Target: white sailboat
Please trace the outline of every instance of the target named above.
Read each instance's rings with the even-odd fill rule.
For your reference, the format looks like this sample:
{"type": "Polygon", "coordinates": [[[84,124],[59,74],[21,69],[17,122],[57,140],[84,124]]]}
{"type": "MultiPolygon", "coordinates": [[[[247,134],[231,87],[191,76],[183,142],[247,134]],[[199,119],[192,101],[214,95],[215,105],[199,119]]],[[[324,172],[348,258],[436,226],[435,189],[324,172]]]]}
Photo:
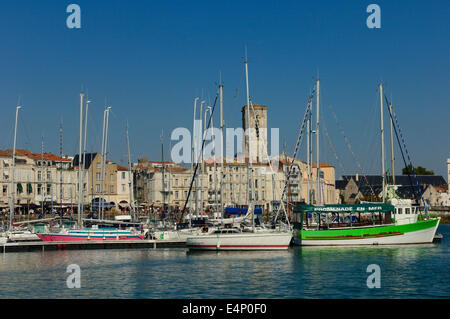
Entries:
{"type": "MultiPolygon", "coordinates": [[[[277,250],[288,249],[290,243],[292,238],[292,231],[289,225],[280,225],[275,228],[255,227],[254,212],[254,196],[253,173],[250,139],[249,138],[248,157],[249,155],[248,167],[250,182],[251,195],[249,203],[249,208],[245,216],[245,220],[251,219],[251,226],[239,225],[242,227],[226,228],[217,228],[211,233],[189,237],[187,238],[186,243],[187,247],[192,250],[277,250]]],[[[247,128],[250,133],[250,105],[248,78],[248,67],[246,59],[244,63],[246,75],[247,109],[247,128]]]]}

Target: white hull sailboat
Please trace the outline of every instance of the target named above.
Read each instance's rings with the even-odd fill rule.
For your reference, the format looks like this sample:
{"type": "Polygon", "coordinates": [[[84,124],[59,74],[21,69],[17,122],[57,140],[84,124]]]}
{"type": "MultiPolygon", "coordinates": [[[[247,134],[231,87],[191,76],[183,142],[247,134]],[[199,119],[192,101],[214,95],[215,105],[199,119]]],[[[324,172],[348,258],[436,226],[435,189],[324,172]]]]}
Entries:
{"type": "Polygon", "coordinates": [[[231,229],[225,229],[217,230],[209,235],[204,235],[194,236],[187,238],[186,245],[190,250],[283,250],[288,249],[292,238],[292,233],[289,231],[283,231],[267,229],[257,229],[253,232],[243,232],[238,229],[235,228],[231,229]]]}
{"type": "MultiPolygon", "coordinates": [[[[251,218],[251,227],[245,227],[244,223],[240,222],[240,228],[219,228],[215,230],[210,234],[193,236],[188,237],[186,241],[186,246],[191,250],[283,250],[288,249],[292,238],[292,232],[289,224],[282,228],[280,226],[272,228],[256,227],[254,217],[254,196],[253,173],[252,162],[253,158],[251,152],[252,147],[249,147],[248,155],[249,159],[248,164],[250,196],[249,207],[247,213],[243,219],[251,218]]],[[[246,112],[248,127],[246,128],[250,130],[250,104],[248,80],[248,71],[247,60],[244,61],[246,75],[247,107],[246,112]]]]}

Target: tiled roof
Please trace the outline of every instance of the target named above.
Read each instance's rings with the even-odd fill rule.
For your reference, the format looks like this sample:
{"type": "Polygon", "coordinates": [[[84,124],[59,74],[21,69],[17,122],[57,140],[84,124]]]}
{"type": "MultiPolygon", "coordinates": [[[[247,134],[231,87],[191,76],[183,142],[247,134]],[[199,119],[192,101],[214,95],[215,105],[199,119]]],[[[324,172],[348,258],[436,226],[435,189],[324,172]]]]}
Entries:
{"type": "MultiPolygon", "coordinates": [[[[65,158],[55,155],[51,153],[43,153],[45,154],[39,153],[35,153],[28,150],[22,149],[16,149],[16,155],[23,156],[25,156],[33,160],[42,160],[42,158],[45,160],[50,161],[61,162],[59,161],[66,162],[70,162],[71,160],[67,158],[65,158]]],[[[13,149],[9,149],[4,153],[6,153],[10,156],[12,155],[13,149]]]]}

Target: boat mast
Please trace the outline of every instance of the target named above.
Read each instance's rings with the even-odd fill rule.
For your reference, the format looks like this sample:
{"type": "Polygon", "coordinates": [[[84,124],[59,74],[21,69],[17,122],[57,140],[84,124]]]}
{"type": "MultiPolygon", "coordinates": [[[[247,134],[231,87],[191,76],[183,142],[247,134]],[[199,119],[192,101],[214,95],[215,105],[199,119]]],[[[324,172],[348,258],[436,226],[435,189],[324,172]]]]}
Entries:
{"type": "Polygon", "coordinates": [[[63,191],[62,187],[63,183],[63,135],[62,120],[61,120],[59,129],[60,139],[60,190],[59,194],[60,198],[59,204],[60,202],[60,209],[61,213],[63,211],[63,207],[62,203],[63,199],[63,191]]]}
{"type": "Polygon", "coordinates": [[[85,105],[84,130],[84,137],[83,148],[83,152],[82,157],[83,155],[82,163],[84,164],[80,167],[82,167],[83,183],[82,182],[83,195],[81,201],[81,211],[84,211],[84,180],[86,176],[86,169],[85,165],[86,153],[87,130],[88,109],[90,101],[89,101],[87,95],[86,97],[85,105]]]}
{"type": "Polygon", "coordinates": [[[321,200],[320,181],[320,142],[319,135],[320,113],[319,105],[320,89],[320,80],[319,77],[316,81],[317,94],[316,97],[316,147],[317,169],[317,183],[316,200],[316,204],[319,205],[321,204],[321,200]]]}
{"type": "Polygon", "coordinates": [[[132,172],[131,163],[130,151],[129,142],[128,128],[128,124],[127,122],[126,131],[127,148],[128,154],[128,158],[129,178],[129,190],[130,200],[130,212],[134,221],[136,220],[134,205],[133,190],[134,189],[133,184],[132,172]]]}
{"type": "Polygon", "coordinates": [[[161,144],[161,155],[162,171],[161,169],[162,175],[162,212],[161,216],[164,216],[163,222],[164,224],[165,216],[165,181],[164,177],[165,173],[164,166],[164,144],[163,129],[160,136],[161,144]]]}
{"type": "Polygon", "coordinates": [[[214,127],[214,123],[212,113],[212,108],[210,105],[208,108],[208,112],[210,113],[211,121],[211,133],[212,145],[214,153],[213,158],[214,163],[213,161],[214,171],[213,169],[214,175],[214,213],[217,213],[218,209],[218,203],[217,199],[218,195],[217,186],[218,181],[217,180],[217,175],[216,154],[215,140],[214,127]]]}
{"type": "Polygon", "coordinates": [[[220,149],[221,163],[221,168],[220,173],[221,171],[220,188],[220,201],[221,199],[220,208],[220,213],[222,218],[224,215],[223,188],[224,170],[224,149],[223,144],[224,140],[223,131],[224,124],[223,117],[223,86],[220,80],[219,89],[219,93],[220,113],[220,139],[221,139],[220,143],[221,151],[220,149]]]}
{"type": "Polygon", "coordinates": [[[101,167],[101,188],[100,219],[104,219],[105,197],[104,199],[105,189],[106,168],[107,146],[108,127],[109,115],[109,110],[112,108],[109,106],[107,106],[104,111],[103,132],[102,144],[101,167]]]}
{"type": "MultiPolygon", "coordinates": [[[[203,123],[202,119],[203,111],[203,104],[205,104],[205,101],[201,101],[200,106],[199,118],[200,120],[199,122],[200,126],[199,131],[201,138],[201,145],[203,145],[203,123]]],[[[197,217],[199,213],[198,200],[199,195],[198,194],[198,187],[197,178],[196,181],[196,205],[197,213],[196,211],[197,217]]],[[[203,190],[203,181],[202,183],[203,172],[199,172],[198,176],[201,180],[200,181],[200,189],[203,190]]],[[[203,147],[201,147],[201,154],[199,154],[200,160],[202,164],[203,160],[203,147]]],[[[200,200],[200,209],[203,210],[203,197],[201,197],[200,200]]]]}
{"type": "MultiPolygon", "coordinates": [[[[204,206],[205,206],[204,201],[204,185],[205,171],[205,167],[204,150],[202,147],[202,154],[201,158],[202,162],[201,177],[201,200],[202,216],[203,218],[204,206]]],[[[204,119],[203,126],[203,138],[207,139],[206,138],[207,125],[206,123],[207,119],[208,107],[205,107],[204,113],[203,115],[204,119]]]]}
{"type": "Polygon", "coordinates": [[[82,163],[81,164],[82,145],[83,141],[82,139],[83,117],[83,105],[84,93],[80,93],[80,113],[79,140],[79,158],[78,175],[78,208],[77,206],[78,212],[78,223],[81,228],[81,222],[82,224],[81,217],[81,209],[82,209],[81,205],[82,187],[81,188],[82,182],[82,176],[81,172],[82,168],[81,169],[82,163]]]}
{"type": "MultiPolygon", "coordinates": [[[[251,209],[252,223],[252,230],[253,232],[255,227],[254,222],[254,212],[253,201],[254,197],[253,176],[253,171],[251,151],[251,146],[250,135],[251,137],[250,128],[250,101],[249,92],[248,75],[248,71],[247,54],[244,61],[246,80],[246,88],[247,110],[247,122],[248,150],[248,160],[249,164],[248,166],[250,181],[250,195],[248,209],[249,210],[251,209]]],[[[248,211],[247,214],[250,212],[248,211]]]]}
{"type": "Polygon", "coordinates": [[[311,169],[310,156],[310,113],[308,113],[307,118],[307,160],[307,182],[307,193],[306,204],[310,204],[310,191],[311,193],[310,186],[310,173],[311,169]]]}
{"type": "MultiPolygon", "coordinates": [[[[395,185],[396,184],[395,177],[395,157],[394,150],[393,127],[393,120],[390,116],[390,135],[391,153],[391,166],[392,180],[392,184],[395,185]]],[[[390,102],[389,107],[390,114],[392,114],[392,105],[390,102]]]]}
{"type": "MultiPolygon", "coordinates": [[[[105,131],[105,153],[104,162],[105,180],[106,178],[106,168],[108,152],[108,139],[109,121],[109,113],[111,108],[109,105],[107,108],[106,120],[105,131]]],[[[105,194],[105,187],[103,190],[103,202],[105,202],[104,198],[105,194]]],[[[104,212],[104,206],[103,209],[103,219],[105,219],[104,212]]],[[[105,185],[106,187],[106,183],[105,181],[105,185]]]]}
{"type": "Polygon", "coordinates": [[[102,137],[101,156],[101,173],[100,171],[101,176],[100,181],[101,179],[100,199],[98,210],[99,210],[99,219],[102,219],[103,205],[104,207],[103,200],[103,196],[102,198],[104,183],[103,185],[104,177],[104,170],[103,172],[104,166],[104,162],[103,162],[105,154],[104,154],[105,134],[105,133],[106,114],[107,110],[105,106],[103,121],[102,126],[102,137]]]}
{"type": "Polygon", "coordinates": [[[43,215],[44,219],[45,218],[44,209],[44,205],[45,197],[44,193],[45,185],[45,175],[46,171],[44,169],[45,165],[44,164],[44,138],[45,137],[41,136],[41,170],[42,176],[41,174],[42,179],[41,198],[42,199],[41,204],[41,211],[43,215]]]}
{"type": "MultiPolygon", "coordinates": [[[[168,169],[168,214],[170,218],[171,206],[171,177],[172,179],[171,172],[171,168],[169,163],[167,171],[168,169]]],[[[172,147],[171,144],[171,139],[169,139],[169,161],[171,161],[171,156],[170,151],[172,147]]]]}
{"type": "Polygon", "coordinates": [[[15,119],[14,134],[13,146],[12,161],[11,183],[10,210],[10,219],[9,228],[11,231],[12,227],[12,223],[14,216],[14,200],[15,190],[14,186],[15,172],[15,164],[16,144],[17,131],[18,113],[19,109],[23,107],[17,104],[16,109],[15,119]]]}
{"type": "MultiPolygon", "coordinates": [[[[200,99],[197,97],[195,98],[194,99],[194,105],[193,126],[192,141],[191,150],[192,148],[191,157],[191,164],[190,175],[192,181],[193,175],[193,169],[194,163],[196,160],[196,111],[197,101],[200,99]]],[[[191,196],[189,199],[190,202],[189,205],[190,218],[189,219],[189,227],[191,228],[192,224],[191,219],[192,221],[193,211],[193,200],[191,196]]]]}
{"type": "Polygon", "coordinates": [[[380,102],[380,106],[381,136],[381,151],[382,171],[382,198],[383,204],[385,201],[385,172],[385,166],[384,139],[384,132],[383,111],[383,86],[380,82],[379,86],[380,102]]]}

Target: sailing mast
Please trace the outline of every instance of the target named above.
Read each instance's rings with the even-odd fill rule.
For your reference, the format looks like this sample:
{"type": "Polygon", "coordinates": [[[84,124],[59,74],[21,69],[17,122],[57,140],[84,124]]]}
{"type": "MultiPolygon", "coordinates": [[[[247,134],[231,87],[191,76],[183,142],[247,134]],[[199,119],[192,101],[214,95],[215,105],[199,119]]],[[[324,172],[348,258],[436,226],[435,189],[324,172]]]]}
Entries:
{"type": "Polygon", "coordinates": [[[82,149],[82,145],[83,141],[82,139],[83,117],[83,105],[84,93],[80,93],[80,117],[79,138],[79,144],[78,173],[78,221],[79,227],[82,227],[81,212],[82,206],[81,202],[82,192],[82,173],[81,175],[82,167],[81,159],[82,149]]]}
{"type": "Polygon", "coordinates": [[[12,223],[14,216],[14,198],[15,190],[14,186],[15,172],[15,165],[16,145],[17,129],[18,113],[19,109],[23,107],[17,104],[16,109],[15,119],[14,134],[13,148],[12,159],[12,164],[11,181],[10,212],[10,219],[9,228],[11,231],[12,227],[12,223]]]}
{"type": "Polygon", "coordinates": [[[59,195],[60,199],[59,204],[60,202],[60,212],[63,212],[63,191],[62,187],[63,183],[63,135],[62,120],[61,120],[59,129],[60,145],[60,190],[59,195]]]}
{"type": "MultiPolygon", "coordinates": [[[[390,135],[391,153],[391,168],[392,180],[392,184],[395,185],[396,184],[395,177],[395,159],[394,148],[393,129],[394,131],[393,124],[393,120],[390,116],[390,135]]],[[[392,105],[393,104],[389,103],[389,111],[391,115],[392,113],[392,105]]]]}
{"type": "Polygon", "coordinates": [[[223,86],[220,80],[219,88],[219,92],[220,114],[220,139],[221,139],[220,143],[221,151],[220,149],[221,163],[221,168],[220,173],[221,171],[220,188],[220,194],[221,206],[220,212],[222,218],[224,216],[224,212],[223,191],[224,169],[224,155],[223,148],[224,150],[223,144],[224,140],[223,135],[223,129],[224,125],[223,116],[223,86]]]}
{"type": "Polygon", "coordinates": [[[386,198],[385,191],[385,177],[386,179],[385,172],[385,166],[384,139],[384,132],[383,111],[383,86],[380,82],[379,87],[380,102],[380,106],[381,136],[381,151],[382,171],[382,198],[383,204],[385,201],[385,196],[386,198]]]}
{"type": "MultiPolygon", "coordinates": [[[[192,179],[194,162],[196,161],[196,111],[197,101],[200,99],[197,97],[195,98],[194,99],[194,105],[193,126],[192,141],[191,150],[192,148],[191,155],[191,164],[190,173],[191,181],[192,179]]],[[[193,201],[192,197],[188,199],[190,200],[189,207],[190,216],[189,221],[189,227],[193,226],[192,225],[191,218],[192,220],[193,212],[194,212],[193,207],[193,201]]]]}
{"type": "Polygon", "coordinates": [[[319,77],[316,81],[316,87],[317,91],[316,100],[316,146],[317,168],[317,177],[316,175],[317,181],[316,202],[317,205],[320,205],[322,201],[321,202],[320,180],[320,141],[319,137],[320,113],[319,105],[320,106],[319,102],[320,92],[320,81],[319,77]]]}
{"type": "Polygon", "coordinates": [[[100,214],[100,219],[104,219],[104,207],[105,201],[104,197],[105,187],[106,163],[106,159],[107,153],[106,155],[107,145],[108,123],[110,106],[107,106],[104,111],[103,128],[102,144],[101,157],[101,193],[100,214]]]}
{"type": "Polygon", "coordinates": [[[164,177],[165,173],[164,168],[164,147],[163,130],[160,137],[161,141],[161,152],[162,174],[162,212],[161,216],[164,216],[163,222],[164,224],[165,216],[165,181],[164,177]]]}
{"type": "Polygon", "coordinates": [[[128,123],[127,122],[126,131],[127,149],[128,153],[128,157],[129,177],[129,181],[130,209],[130,213],[131,213],[133,217],[133,221],[135,221],[136,220],[134,204],[133,191],[134,188],[133,185],[132,171],[131,164],[130,149],[129,144],[128,125],[128,123]]]}
{"type": "Polygon", "coordinates": [[[248,209],[247,214],[249,214],[251,209],[252,223],[252,230],[253,232],[255,227],[254,220],[254,209],[253,205],[254,205],[253,201],[254,197],[253,176],[253,171],[251,147],[251,143],[250,136],[251,136],[250,129],[250,101],[249,92],[248,75],[248,71],[247,54],[244,61],[246,80],[246,89],[247,111],[247,129],[248,135],[247,133],[248,139],[248,161],[249,163],[248,168],[250,180],[250,195],[248,209]]]}
{"type": "Polygon", "coordinates": [[[84,136],[82,160],[83,165],[79,167],[82,167],[82,171],[83,179],[82,184],[83,194],[81,202],[81,211],[84,211],[84,180],[86,176],[86,169],[85,164],[86,154],[86,150],[87,130],[87,123],[88,109],[90,101],[89,101],[87,96],[86,95],[85,108],[84,128],[84,136]]]}

